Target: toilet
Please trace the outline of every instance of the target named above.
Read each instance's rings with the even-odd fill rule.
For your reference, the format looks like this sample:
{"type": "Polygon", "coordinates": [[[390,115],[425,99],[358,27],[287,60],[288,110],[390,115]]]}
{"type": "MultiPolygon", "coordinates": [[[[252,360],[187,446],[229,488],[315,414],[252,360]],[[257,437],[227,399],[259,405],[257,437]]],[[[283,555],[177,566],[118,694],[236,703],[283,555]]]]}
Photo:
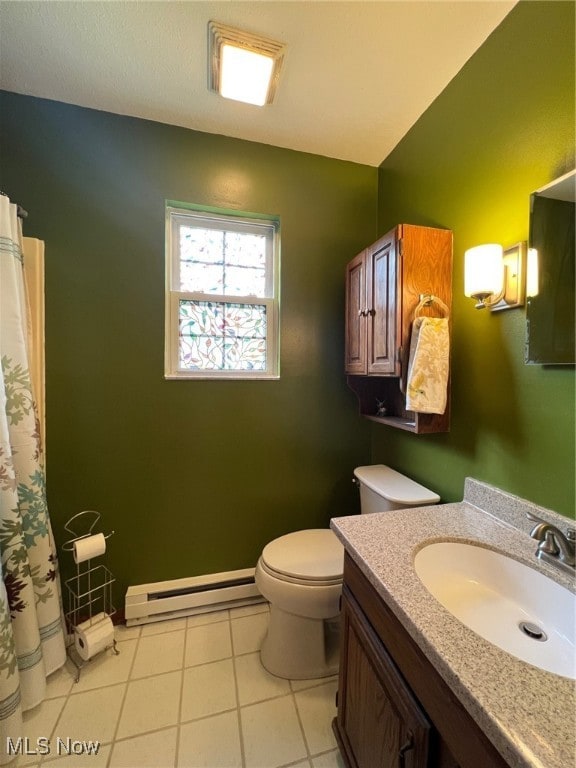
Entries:
{"type": "MultiPolygon", "coordinates": [[[[287,679],[301,679],[320,678],[335,674],[338,670],[339,654],[339,600],[342,588],[344,548],[331,529],[309,529],[295,532],[279,537],[265,546],[256,568],[255,576],[256,586],[270,604],[270,618],[267,634],[262,645],[260,655],[263,666],[273,675],[287,679]]],[[[358,467],[354,470],[355,482],[359,485],[362,514],[389,511],[402,508],[435,504],[441,499],[438,495],[389,467],[382,464],[358,467]]]]}

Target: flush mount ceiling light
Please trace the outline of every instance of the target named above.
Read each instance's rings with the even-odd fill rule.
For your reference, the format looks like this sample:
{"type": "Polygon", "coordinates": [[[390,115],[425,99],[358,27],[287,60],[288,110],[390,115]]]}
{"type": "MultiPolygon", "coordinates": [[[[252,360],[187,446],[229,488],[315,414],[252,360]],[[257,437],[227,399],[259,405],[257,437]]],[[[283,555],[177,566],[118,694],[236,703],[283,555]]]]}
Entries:
{"type": "Polygon", "coordinates": [[[209,88],[224,97],[260,106],[271,103],[274,97],[285,52],[285,45],[268,38],[262,37],[211,21],[208,26],[209,36],[209,88]]]}

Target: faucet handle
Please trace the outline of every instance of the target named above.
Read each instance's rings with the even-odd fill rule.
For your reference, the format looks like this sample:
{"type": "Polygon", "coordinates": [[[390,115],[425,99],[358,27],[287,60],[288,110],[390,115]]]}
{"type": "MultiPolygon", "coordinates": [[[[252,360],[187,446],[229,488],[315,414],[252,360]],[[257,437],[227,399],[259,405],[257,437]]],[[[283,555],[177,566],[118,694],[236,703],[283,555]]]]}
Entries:
{"type": "Polygon", "coordinates": [[[544,552],[549,555],[556,556],[560,554],[560,550],[557,544],[555,536],[554,531],[548,529],[545,533],[544,540],[539,544],[538,549],[540,552],[544,552]]]}
{"type": "Polygon", "coordinates": [[[566,536],[568,540],[569,541],[573,543],[576,542],[576,529],[570,527],[566,529],[566,536]]]}

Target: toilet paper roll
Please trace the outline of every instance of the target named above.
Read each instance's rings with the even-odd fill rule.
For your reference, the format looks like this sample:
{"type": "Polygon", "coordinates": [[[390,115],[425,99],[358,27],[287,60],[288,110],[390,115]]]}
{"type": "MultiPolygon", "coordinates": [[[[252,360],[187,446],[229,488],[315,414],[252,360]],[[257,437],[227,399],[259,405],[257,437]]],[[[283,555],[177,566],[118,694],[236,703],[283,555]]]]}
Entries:
{"type": "Polygon", "coordinates": [[[111,620],[108,616],[104,615],[104,618],[91,626],[81,630],[82,624],[75,628],[75,637],[74,639],[76,651],[82,660],[87,661],[103,650],[107,647],[113,645],[114,635],[114,627],[111,620]]]}
{"type": "Polygon", "coordinates": [[[74,559],[77,564],[84,562],[105,553],[106,549],[106,541],[103,533],[93,535],[82,538],[74,542],[73,547],[73,551],[74,559]]]}
{"type": "Polygon", "coordinates": [[[75,626],[75,631],[85,631],[87,630],[104,619],[108,618],[108,614],[104,612],[99,612],[90,618],[75,626]]]}

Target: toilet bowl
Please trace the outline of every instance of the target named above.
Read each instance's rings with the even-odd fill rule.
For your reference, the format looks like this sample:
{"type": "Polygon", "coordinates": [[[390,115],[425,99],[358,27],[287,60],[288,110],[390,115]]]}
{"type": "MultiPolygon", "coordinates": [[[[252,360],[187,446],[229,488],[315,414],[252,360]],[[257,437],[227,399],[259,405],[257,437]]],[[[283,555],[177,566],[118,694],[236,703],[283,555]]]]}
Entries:
{"type": "MultiPolygon", "coordinates": [[[[293,532],[275,539],[265,546],[256,568],[255,576],[256,586],[270,604],[270,619],[267,633],[261,648],[261,662],[270,673],[285,679],[299,679],[322,678],[336,673],[338,669],[339,643],[339,602],[342,586],[344,550],[342,545],[330,529],[312,529],[293,532]]],[[[362,514],[438,503],[438,495],[385,465],[357,467],[354,473],[360,492],[362,514]]]]}
{"type": "Polygon", "coordinates": [[[338,645],[339,599],[341,594],[344,550],[334,533],[328,529],[312,529],[291,533],[274,540],[265,547],[256,567],[255,579],[257,587],[270,604],[270,618],[267,634],[261,649],[261,663],[271,674],[288,679],[304,679],[324,677],[336,673],[338,666],[338,645]]]}

